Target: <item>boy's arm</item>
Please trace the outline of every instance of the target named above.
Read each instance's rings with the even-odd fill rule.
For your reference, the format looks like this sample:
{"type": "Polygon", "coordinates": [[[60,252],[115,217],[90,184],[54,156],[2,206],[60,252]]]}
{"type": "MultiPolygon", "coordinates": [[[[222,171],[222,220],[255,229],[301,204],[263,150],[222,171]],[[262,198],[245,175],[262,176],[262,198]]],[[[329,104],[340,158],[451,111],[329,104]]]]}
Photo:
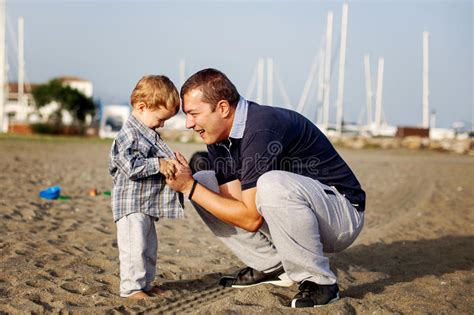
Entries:
{"type": "Polygon", "coordinates": [[[139,150],[137,145],[132,141],[124,141],[126,142],[115,141],[112,151],[112,155],[113,163],[131,180],[136,180],[158,174],[160,171],[160,157],[155,157],[148,158],[139,150]]]}

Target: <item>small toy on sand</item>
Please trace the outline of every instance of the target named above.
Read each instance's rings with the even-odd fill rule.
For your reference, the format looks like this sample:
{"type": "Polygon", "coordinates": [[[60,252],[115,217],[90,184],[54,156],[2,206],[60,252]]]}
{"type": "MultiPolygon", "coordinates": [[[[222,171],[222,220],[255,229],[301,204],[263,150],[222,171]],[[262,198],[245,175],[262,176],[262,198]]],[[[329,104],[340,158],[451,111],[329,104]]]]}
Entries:
{"type": "Polygon", "coordinates": [[[39,196],[44,199],[51,200],[58,199],[59,195],[60,197],[61,187],[59,186],[54,186],[50,187],[41,191],[40,190],[39,196]]]}
{"type": "Polygon", "coordinates": [[[91,190],[90,188],[89,195],[90,196],[94,197],[97,196],[98,193],[96,188],[92,188],[91,190]]]}

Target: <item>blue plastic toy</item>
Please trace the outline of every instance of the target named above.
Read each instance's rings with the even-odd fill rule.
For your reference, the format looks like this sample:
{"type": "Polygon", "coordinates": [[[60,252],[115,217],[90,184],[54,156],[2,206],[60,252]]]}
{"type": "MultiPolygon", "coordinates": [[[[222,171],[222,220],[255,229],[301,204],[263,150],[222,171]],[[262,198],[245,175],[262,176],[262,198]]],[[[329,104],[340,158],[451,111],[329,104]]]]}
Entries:
{"type": "Polygon", "coordinates": [[[51,200],[56,199],[60,196],[61,188],[60,186],[53,186],[39,192],[39,195],[41,198],[51,200]]]}

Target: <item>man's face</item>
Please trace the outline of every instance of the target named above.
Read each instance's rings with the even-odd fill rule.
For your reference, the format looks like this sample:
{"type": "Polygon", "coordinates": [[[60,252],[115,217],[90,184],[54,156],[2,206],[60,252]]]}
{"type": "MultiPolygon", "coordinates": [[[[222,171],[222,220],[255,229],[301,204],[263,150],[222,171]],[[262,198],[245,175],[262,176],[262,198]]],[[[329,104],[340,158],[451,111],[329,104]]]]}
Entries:
{"type": "Polygon", "coordinates": [[[211,104],[202,101],[202,92],[197,89],[193,89],[184,95],[183,100],[183,111],[186,115],[186,128],[191,129],[198,133],[206,144],[214,144],[228,138],[230,131],[228,119],[225,119],[227,114],[220,104],[217,105],[215,110],[213,112],[211,104]]]}

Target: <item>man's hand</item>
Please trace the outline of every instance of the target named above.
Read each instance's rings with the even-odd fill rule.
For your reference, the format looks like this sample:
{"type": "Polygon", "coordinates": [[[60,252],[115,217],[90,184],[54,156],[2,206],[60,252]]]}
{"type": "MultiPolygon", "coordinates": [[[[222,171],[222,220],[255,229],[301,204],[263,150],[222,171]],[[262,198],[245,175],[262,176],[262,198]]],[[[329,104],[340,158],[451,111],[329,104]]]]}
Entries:
{"type": "Polygon", "coordinates": [[[159,159],[160,165],[160,173],[164,175],[166,179],[172,179],[174,176],[176,172],[176,168],[174,164],[170,162],[172,160],[161,159],[163,158],[159,159]]]}
{"type": "Polygon", "coordinates": [[[172,178],[167,178],[166,182],[170,187],[176,191],[181,192],[186,196],[188,195],[192,187],[194,180],[192,176],[192,173],[187,161],[181,153],[177,152],[175,153],[177,160],[169,160],[173,165],[176,170],[172,178]]]}
{"type": "MultiPolygon", "coordinates": [[[[220,220],[232,225],[237,226],[246,230],[253,232],[257,231],[263,223],[263,218],[257,210],[255,202],[256,188],[252,188],[242,192],[239,181],[236,180],[220,186],[221,193],[216,193],[199,184],[197,185],[193,198],[194,201],[220,220]]],[[[169,186],[175,190],[181,192],[186,196],[188,196],[193,185],[194,179],[187,161],[178,151],[176,155],[177,160],[171,160],[177,170],[173,179],[167,179],[166,181],[169,186]]]]}

